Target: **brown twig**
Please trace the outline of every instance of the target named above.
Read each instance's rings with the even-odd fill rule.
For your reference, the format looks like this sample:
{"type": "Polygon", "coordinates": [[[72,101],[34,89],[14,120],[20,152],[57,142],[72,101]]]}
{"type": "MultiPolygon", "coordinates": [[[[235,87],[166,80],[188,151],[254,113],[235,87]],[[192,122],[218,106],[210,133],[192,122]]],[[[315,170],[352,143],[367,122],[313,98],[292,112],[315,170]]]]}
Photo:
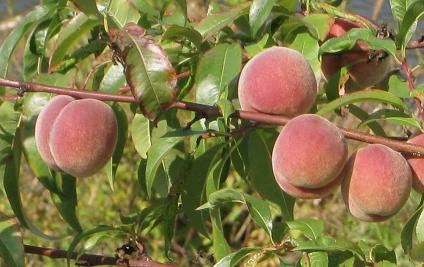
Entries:
{"type": "MultiPolygon", "coordinates": [[[[111,265],[115,266],[138,267],[177,267],[177,265],[171,264],[166,264],[158,262],[152,260],[148,257],[144,257],[143,259],[134,260],[132,259],[128,260],[124,260],[114,257],[101,255],[91,254],[79,254],[75,252],[70,254],[70,259],[76,260],[76,265],[81,266],[92,266],[111,265]]],[[[48,257],[56,259],[67,259],[67,251],[65,250],[51,248],[47,248],[28,245],[24,245],[24,249],[25,253],[39,255],[48,257]]]]}
{"type": "MultiPolygon", "coordinates": [[[[57,87],[33,83],[18,82],[2,79],[0,79],[0,86],[6,86],[18,89],[18,93],[22,94],[25,92],[48,92],[56,94],[61,94],[73,96],[77,98],[92,98],[104,101],[111,101],[133,103],[137,103],[136,99],[132,96],[119,95],[97,92],[82,91],[68,88],[57,87]]],[[[347,138],[367,143],[376,143],[383,144],[393,149],[403,153],[412,154],[418,156],[424,156],[424,147],[416,144],[412,144],[389,138],[369,134],[349,129],[340,128],[347,138]]],[[[291,118],[285,116],[238,110],[232,115],[238,118],[253,121],[258,123],[274,125],[286,125],[291,118]]],[[[217,107],[202,104],[180,101],[176,101],[171,107],[195,112],[204,118],[213,119],[222,115],[217,107]]]]}

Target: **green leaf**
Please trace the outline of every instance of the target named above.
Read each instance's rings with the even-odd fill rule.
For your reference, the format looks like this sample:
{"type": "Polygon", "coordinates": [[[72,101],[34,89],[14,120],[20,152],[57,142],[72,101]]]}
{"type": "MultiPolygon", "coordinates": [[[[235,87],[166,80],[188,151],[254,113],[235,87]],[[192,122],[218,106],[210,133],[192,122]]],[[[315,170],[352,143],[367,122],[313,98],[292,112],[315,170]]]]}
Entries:
{"type": "Polygon", "coordinates": [[[265,230],[272,240],[272,216],[267,202],[265,201],[247,194],[245,194],[237,190],[229,188],[225,188],[218,191],[211,193],[208,198],[208,202],[197,209],[197,210],[206,209],[204,208],[214,209],[219,207],[225,204],[230,202],[237,203],[242,203],[246,205],[253,220],[257,224],[265,230]]]}
{"type": "Polygon", "coordinates": [[[370,49],[378,50],[381,49],[385,51],[389,54],[396,58],[396,46],[394,41],[386,39],[377,38],[371,30],[360,28],[353,28],[345,34],[340,37],[335,38],[331,38],[321,45],[319,52],[320,55],[327,53],[336,53],[344,50],[348,50],[352,49],[359,40],[365,41],[370,49]]]}
{"type": "Polygon", "coordinates": [[[83,13],[80,13],[73,18],[69,23],[62,27],[58,35],[55,47],[56,47],[51,57],[51,65],[58,65],[69,53],[70,48],[87,36],[92,28],[100,24],[100,20],[93,20],[88,17],[83,13]]]}
{"type": "Polygon", "coordinates": [[[405,49],[407,44],[412,36],[413,32],[414,30],[415,32],[415,27],[413,27],[422,16],[424,16],[424,2],[420,1],[416,1],[409,6],[406,12],[399,29],[399,32],[396,37],[396,42],[401,48],[404,56],[405,54],[405,49]]]}
{"type": "Polygon", "coordinates": [[[71,0],[71,2],[73,2],[77,8],[81,10],[84,14],[92,19],[102,19],[102,16],[98,10],[96,5],[96,1],[76,0],[71,0]]]}
{"type": "Polygon", "coordinates": [[[204,189],[209,170],[214,162],[214,160],[221,151],[223,145],[218,145],[208,149],[205,151],[197,152],[185,179],[182,186],[182,193],[181,197],[182,203],[182,208],[185,214],[190,219],[191,223],[196,229],[198,231],[205,236],[208,236],[205,226],[206,215],[203,211],[195,210],[204,200],[204,189]]]}
{"type": "MultiPolygon", "coordinates": [[[[349,107],[348,108],[349,112],[359,119],[362,121],[360,122],[367,120],[367,119],[369,115],[367,112],[355,105],[351,104],[347,106],[349,107]]],[[[374,134],[381,136],[387,136],[384,130],[381,125],[377,122],[370,122],[370,123],[366,125],[372,130],[374,134]]]]}
{"type": "Polygon", "coordinates": [[[331,26],[332,18],[330,15],[326,14],[309,14],[308,16],[304,16],[301,20],[305,24],[312,36],[321,41],[323,41],[326,39],[331,26]]]}
{"type": "Polygon", "coordinates": [[[261,251],[262,249],[261,248],[251,247],[244,247],[246,248],[242,248],[236,252],[231,253],[224,257],[218,262],[213,266],[215,267],[229,267],[238,266],[245,257],[252,253],[261,251]]]}
{"type": "Polygon", "coordinates": [[[25,265],[24,258],[25,260],[24,248],[23,243],[22,236],[18,229],[18,226],[15,220],[11,219],[0,219],[0,256],[4,261],[7,266],[14,267],[24,267],[25,265]]]}
{"type": "Polygon", "coordinates": [[[162,161],[169,151],[177,144],[182,141],[182,138],[175,137],[173,138],[160,138],[153,142],[151,147],[148,152],[147,164],[146,169],[146,187],[148,196],[151,197],[152,195],[152,188],[156,177],[156,173],[159,167],[162,163],[162,161]]]}
{"type": "Polygon", "coordinates": [[[390,121],[399,125],[414,127],[419,129],[422,130],[420,123],[417,119],[413,118],[401,111],[390,109],[381,109],[369,115],[367,119],[362,121],[358,126],[359,127],[363,126],[362,125],[377,121],[390,121]]]}
{"type": "Polygon", "coordinates": [[[385,103],[390,104],[395,107],[406,110],[408,109],[407,107],[400,98],[388,92],[380,90],[367,90],[365,91],[356,92],[334,100],[331,102],[323,106],[316,114],[321,116],[343,106],[354,103],[370,101],[375,102],[381,102],[385,103]]]}
{"type": "Polygon", "coordinates": [[[319,74],[321,70],[321,65],[319,61],[319,58],[318,53],[320,48],[319,47],[318,40],[314,38],[311,34],[307,33],[300,33],[298,34],[297,34],[295,39],[291,45],[290,44],[290,48],[294,49],[300,52],[306,58],[313,70],[315,74],[319,74]]]}
{"type": "Polygon", "coordinates": [[[282,217],[286,220],[292,220],[293,216],[294,198],[286,194],[279,186],[276,182],[272,169],[271,161],[273,144],[275,141],[277,133],[267,134],[269,133],[258,131],[252,131],[243,142],[239,146],[243,161],[247,166],[247,176],[252,185],[252,188],[256,191],[265,199],[275,204],[279,207],[282,217]]]}
{"type": "Polygon", "coordinates": [[[204,40],[208,39],[216,33],[220,31],[220,30],[234,22],[237,18],[247,13],[250,3],[245,3],[247,4],[242,4],[230,10],[221,13],[213,14],[208,16],[195,26],[195,28],[202,36],[204,40]]]}
{"type": "Polygon", "coordinates": [[[421,215],[421,214],[423,210],[424,196],[422,196],[421,199],[420,203],[415,211],[408,220],[406,224],[404,226],[401,232],[401,244],[404,251],[407,255],[411,250],[413,242],[414,229],[417,221],[421,215]]]}
{"type": "Polygon", "coordinates": [[[118,166],[122,156],[128,135],[128,122],[126,114],[124,109],[118,104],[114,103],[112,106],[118,125],[118,132],[117,143],[111,159],[107,165],[107,169],[106,173],[112,190],[114,190],[114,183],[118,166]]]}
{"type": "Polygon", "coordinates": [[[59,238],[46,235],[43,233],[29,221],[24,212],[20,195],[19,185],[20,163],[22,147],[19,139],[20,133],[19,122],[21,118],[20,113],[14,111],[13,104],[8,102],[5,102],[0,105],[0,119],[1,123],[0,128],[0,177],[1,187],[6,196],[13,211],[22,226],[29,229],[34,234],[42,238],[50,240],[54,240],[59,238]]]}
{"type": "Polygon", "coordinates": [[[195,85],[196,89],[196,101],[199,103],[213,105],[219,100],[221,94],[223,94],[232,80],[240,73],[242,61],[241,50],[241,46],[235,43],[233,44],[220,44],[205,53],[200,60],[196,73],[196,81],[195,85]]]}
{"type": "Polygon", "coordinates": [[[416,233],[417,240],[420,242],[424,242],[424,212],[421,212],[416,223],[415,229],[416,233]]]}
{"type": "Polygon", "coordinates": [[[328,254],[325,252],[312,252],[308,254],[308,255],[311,267],[325,267],[329,266],[329,261],[328,254]]]}
{"type": "Polygon", "coordinates": [[[130,3],[128,3],[132,1],[126,0],[110,0],[108,8],[106,12],[107,17],[112,19],[115,24],[120,28],[123,28],[126,24],[130,22],[137,23],[140,17],[140,15],[137,9],[130,3]]]}
{"type": "Polygon", "coordinates": [[[418,0],[390,0],[390,4],[393,16],[395,19],[398,25],[398,29],[400,26],[400,25],[404,19],[405,14],[409,6],[415,2],[420,1],[418,0]]]}
{"type": "Polygon", "coordinates": [[[270,38],[269,34],[264,34],[264,35],[262,38],[262,39],[255,43],[247,45],[244,48],[248,54],[250,58],[263,51],[265,48],[268,42],[269,36],[270,38]]]}
{"type": "Polygon", "coordinates": [[[73,252],[77,245],[84,239],[96,234],[104,232],[108,232],[121,231],[121,229],[108,225],[99,225],[95,227],[87,230],[82,231],[84,232],[79,233],[74,237],[67,250],[67,263],[68,267],[70,267],[70,259],[73,252]]]}
{"type": "Polygon", "coordinates": [[[62,217],[75,231],[80,232],[83,230],[78,219],[77,212],[77,201],[76,182],[76,178],[66,174],[62,174],[60,178],[61,178],[61,185],[59,189],[61,194],[56,194],[51,191],[51,196],[59,212],[62,217]]]}
{"type": "Polygon", "coordinates": [[[255,37],[262,26],[269,16],[271,12],[273,7],[276,3],[278,1],[274,0],[254,0],[251,5],[249,13],[249,22],[251,29],[253,38],[254,37],[255,37]]]}
{"type": "Polygon", "coordinates": [[[144,35],[144,29],[133,23],[129,23],[121,30],[114,33],[112,41],[117,45],[116,49],[124,63],[125,67],[125,75],[128,83],[134,96],[139,102],[143,114],[151,120],[155,119],[160,111],[165,110],[175,101],[176,95],[176,87],[177,79],[175,71],[164,50],[155,41],[152,37],[144,35]]]}
{"type": "Polygon", "coordinates": [[[296,219],[298,220],[290,221],[286,222],[290,230],[295,230],[299,231],[309,239],[312,240],[316,240],[320,237],[324,230],[324,222],[320,220],[310,219],[296,219]]]}
{"type": "Polygon", "coordinates": [[[109,93],[118,93],[121,86],[122,86],[126,83],[124,72],[123,74],[124,69],[123,69],[122,65],[118,64],[119,65],[111,65],[107,70],[99,86],[100,91],[106,92],[109,93]]]}
{"type": "Polygon", "coordinates": [[[399,76],[397,75],[391,75],[389,81],[389,92],[401,98],[409,98],[411,97],[411,93],[408,88],[407,83],[406,81],[401,80],[399,76]]]}
{"type": "Polygon", "coordinates": [[[373,259],[373,263],[374,262],[380,263],[376,266],[382,266],[380,267],[386,266],[388,267],[393,266],[397,266],[397,264],[396,255],[394,250],[389,250],[385,247],[382,245],[378,244],[371,249],[371,258],[373,259]]]}
{"type": "Polygon", "coordinates": [[[423,262],[424,260],[424,242],[418,244],[416,244],[413,246],[410,252],[410,255],[412,259],[416,261],[423,262]]]}
{"type": "Polygon", "coordinates": [[[134,145],[136,150],[142,158],[146,159],[147,157],[147,153],[151,146],[150,131],[150,124],[149,120],[140,114],[136,114],[133,119],[132,121],[131,130],[131,134],[134,145]]]}
{"type": "MultiPolygon", "coordinates": [[[[6,78],[10,58],[15,48],[23,36],[33,27],[36,22],[45,20],[48,17],[52,15],[55,10],[55,5],[43,5],[35,7],[35,9],[25,16],[23,20],[21,20],[2,43],[0,47],[0,78],[6,78]]],[[[4,95],[4,87],[0,85],[0,95],[4,95]]]]}
{"type": "Polygon", "coordinates": [[[172,25],[166,29],[162,36],[162,39],[166,40],[170,40],[179,41],[182,39],[186,39],[193,43],[196,47],[198,49],[200,49],[202,42],[202,35],[196,30],[192,28],[175,25],[172,25]]]}

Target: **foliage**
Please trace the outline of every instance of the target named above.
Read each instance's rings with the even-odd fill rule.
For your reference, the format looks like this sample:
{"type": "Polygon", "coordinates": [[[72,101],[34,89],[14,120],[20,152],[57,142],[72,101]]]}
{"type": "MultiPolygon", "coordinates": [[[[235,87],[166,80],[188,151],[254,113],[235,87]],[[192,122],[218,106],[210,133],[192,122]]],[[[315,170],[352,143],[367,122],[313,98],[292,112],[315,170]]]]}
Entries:
{"type": "MultiPolygon", "coordinates": [[[[272,173],[271,153],[277,134],[276,128],[262,126],[251,129],[249,123],[231,116],[239,106],[237,99],[237,80],[243,65],[248,59],[268,47],[279,45],[290,47],[304,54],[317,75],[320,71],[320,61],[322,53],[335,53],[351,49],[358,40],[365,41],[371,49],[391,55],[397,64],[405,64],[407,57],[407,45],[416,30],[417,21],[424,16],[424,4],[420,1],[390,0],[396,24],[395,38],[377,38],[375,28],[353,29],[345,36],[324,41],[329,29],[328,24],[335,16],[361,21],[365,19],[331,5],[341,1],[293,0],[216,1],[210,3],[209,14],[200,21],[195,21],[186,1],[108,0],[91,1],[61,0],[57,1],[43,1],[18,24],[0,46],[0,78],[7,78],[10,59],[21,41],[25,40],[22,67],[24,79],[54,86],[66,86],[101,92],[119,94],[128,84],[140,105],[111,103],[118,120],[119,134],[117,147],[103,174],[82,180],[49,169],[41,160],[34,143],[34,124],[38,113],[52,95],[47,93],[27,93],[16,103],[0,102],[0,187],[10,206],[0,221],[0,256],[9,266],[24,267],[24,241],[35,237],[68,246],[68,252],[89,250],[110,239],[118,246],[131,238],[164,240],[154,255],[179,262],[174,247],[183,247],[191,253],[202,250],[213,256],[182,263],[187,265],[250,266],[263,262],[283,266],[397,266],[396,248],[382,242],[355,242],[326,233],[324,218],[299,218],[294,211],[295,200],[279,188],[272,173]],[[137,204],[118,212],[121,218],[100,218],[96,225],[87,224],[85,203],[78,202],[78,188],[85,183],[96,184],[102,179],[109,184],[111,198],[123,187],[121,182],[134,184],[137,204]],[[36,226],[26,214],[33,204],[23,201],[22,179],[32,175],[51,196],[51,203],[64,223],[60,225],[61,230],[36,226]],[[223,117],[199,120],[198,114],[170,109],[178,99],[215,106],[221,110],[223,117]],[[259,242],[243,242],[252,240],[258,231],[263,235],[259,242]],[[233,130],[246,129],[242,135],[232,135],[233,130]],[[299,14],[299,3],[304,7],[305,17],[299,14]],[[189,76],[178,78],[178,73],[190,72],[189,76]],[[28,230],[32,237],[22,236],[28,230]]],[[[421,96],[422,84],[409,91],[404,77],[398,71],[391,75],[387,83],[378,85],[378,89],[362,91],[340,96],[338,90],[347,72],[343,69],[326,83],[322,81],[314,113],[332,118],[349,113],[360,119],[356,126],[382,136],[402,134],[409,131],[422,131],[422,122],[413,108],[413,100],[421,96]],[[377,103],[372,110],[364,102],[377,103]]],[[[408,218],[403,218],[403,229],[400,235],[403,253],[411,262],[423,260],[424,226],[423,199],[408,218]]],[[[121,206],[135,201],[125,195],[121,206]]],[[[0,86],[0,96],[9,91],[0,86]]]]}

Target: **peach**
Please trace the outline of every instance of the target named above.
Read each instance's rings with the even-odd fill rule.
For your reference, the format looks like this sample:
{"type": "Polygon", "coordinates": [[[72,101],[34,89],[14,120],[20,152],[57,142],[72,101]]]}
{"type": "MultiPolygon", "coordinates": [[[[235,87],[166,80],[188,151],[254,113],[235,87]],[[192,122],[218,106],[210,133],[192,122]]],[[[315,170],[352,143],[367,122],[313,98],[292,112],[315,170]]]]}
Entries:
{"type": "Polygon", "coordinates": [[[60,169],[76,177],[85,177],[90,176],[99,171],[105,165],[112,155],[116,145],[117,139],[117,122],[113,110],[106,104],[98,100],[92,99],[83,99],[74,101],[65,106],[57,117],[51,129],[49,143],[50,150],[55,162],[60,169]]]}
{"type": "MultiPolygon", "coordinates": [[[[417,192],[424,193],[424,158],[416,157],[412,157],[412,156],[407,159],[411,167],[413,175],[413,187],[417,192]]],[[[424,134],[421,134],[407,141],[410,143],[424,146],[424,134]]]]}
{"type": "Polygon", "coordinates": [[[292,49],[281,47],[273,47],[265,50],[253,57],[244,67],[240,76],[238,88],[238,96],[242,109],[246,111],[251,111],[288,116],[292,117],[301,114],[306,113],[313,106],[317,92],[317,83],[313,72],[309,64],[302,54],[292,49]]]}
{"type": "Polygon", "coordinates": [[[412,174],[408,164],[401,154],[381,144],[371,144],[355,152],[350,158],[346,167],[345,173],[346,175],[342,182],[341,190],[345,204],[352,215],[360,220],[369,221],[381,221],[387,219],[395,214],[402,208],[409,196],[412,185],[412,174]]]}
{"type": "Polygon", "coordinates": [[[311,114],[304,114],[290,120],[280,133],[275,143],[272,155],[272,161],[273,171],[278,184],[290,194],[296,197],[315,198],[325,195],[330,189],[339,184],[337,178],[341,173],[348,157],[347,146],[344,136],[338,128],[325,119],[319,116],[311,114]]]}
{"type": "Polygon", "coordinates": [[[49,140],[51,129],[57,117],[62,109],[71,102],[76,99],[69,96],[63,95],[60,95],[53,97],[40,113],[37,119],[35,129],[35,134],[36,144],[41,157],[48,166],[52,169],[58,170],[58,166],[56,164],[50,151],[49,140]]]}
{"type": "MultiPolygon", "coordinates": [[[[345,85],[346,92],[360,90],[374,85],[382,81],[386,75],[390,70],[392,66],[392,61],[390,57],[369,59],[369,49],[365,42],[359,41],[351,51],[343,51],[339,53],[329,54],[323,54],[321,65],[322,72],[326,79],[330,79],[336,72],[344,66],[350,67],[348,73],[350,77],[345,85]]],[[[361,27],[358,23],[353,22],[342,19],[335,19],[326,38],[328,39],[341,36],[351,29],[361,27]]]]}

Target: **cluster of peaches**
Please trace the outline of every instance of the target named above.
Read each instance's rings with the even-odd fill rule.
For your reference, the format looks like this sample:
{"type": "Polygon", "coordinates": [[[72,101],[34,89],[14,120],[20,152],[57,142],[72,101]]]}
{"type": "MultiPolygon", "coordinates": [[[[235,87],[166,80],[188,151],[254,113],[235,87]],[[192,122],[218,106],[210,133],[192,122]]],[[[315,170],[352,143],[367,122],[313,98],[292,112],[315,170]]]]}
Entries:
{"type": "MultiPolygon", "coordinates": [[[[265,50],[253,57],[243,68],[240,78],[238,91],[240,104],[243,110],[293,117],[281,131],[274,146],[272,156],[272,165],[275,178],[280,187],[287,193],[297,198],[321,198],[340,186],[344,201],[351,214],[358,219],[366,221],[382,221],[397,213],[405,203],[413,186],[418,192],[424,192],[424,158],[412,158],[407,161],[400,153],[380,144],[371,144],[361,148],[349,157],[346,140],[341,130],[324,118],[313,114],[306,114],[311,108],[315,101],[317,90],[317,83],[313,71],[303,55],[292,49],[281,47],[273,47],[265,50]]],[[[323,74],[327,78],[344,65],[352,64],[349,72],[350,77],[345,85],[350,90],[356,90],[378,83],[384,76],[387,63],[368,60],[368,51],[357,46],[358,51],[332,55],[324,54],[322,61],[323,74]],[[352,60],[360,63],[352,63],[352,60]]],[[[347,22],[340,20],[333,24],[330,37],[338,36],[353,26],[347,22]]],[[[408,142],[424,145],[424,134],[413,138],[408,142]]]]}

